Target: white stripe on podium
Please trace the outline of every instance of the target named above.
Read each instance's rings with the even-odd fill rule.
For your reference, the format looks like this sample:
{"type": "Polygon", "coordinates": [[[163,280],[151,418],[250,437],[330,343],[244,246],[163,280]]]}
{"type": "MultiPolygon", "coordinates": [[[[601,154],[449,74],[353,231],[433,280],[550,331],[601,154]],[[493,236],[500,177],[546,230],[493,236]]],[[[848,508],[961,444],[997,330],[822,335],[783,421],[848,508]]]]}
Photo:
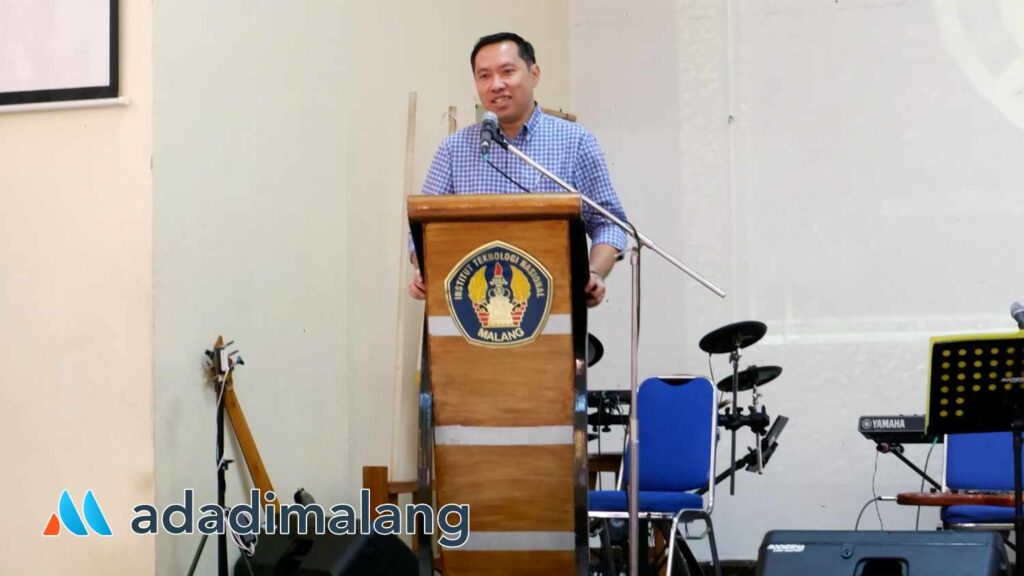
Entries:
{"type": "MultiPolygon", "coordinates": [[[[430,316],[428,319],[428,331],[431,336],[457,336],[462,335],[450,316],[430,316]]],[[[566,335],[572,333],[571,315],[567,314],[553,314],[549,316],[541,335],[566,335]]]]}
{"type": "Polygon", "coordinates": [[[430,316],[428,319],[428,331],[431,336],[457,336],[461,334],[450,316],[430,316]]]}
{"type": "Polygon", "coordinates": [[[571,314],[551,314],[548,319],[542,332],[543,335],[561,335],[572,334],[571,314]]]}
{"type": "Polygon", "coordinates": [[[576,537],[575,532],[497,532],[471,531],[466,543],[453,551],[575,551],[576,537]]]}
{"type": "Polygon", "coordinates": [[[541,445],[573,445],[573,429],[572,425],[556,426],[510,427],[485,427],[449,425],[436,427],[434,434],[436,445],[451,446],[518,446],[541,445]]]}

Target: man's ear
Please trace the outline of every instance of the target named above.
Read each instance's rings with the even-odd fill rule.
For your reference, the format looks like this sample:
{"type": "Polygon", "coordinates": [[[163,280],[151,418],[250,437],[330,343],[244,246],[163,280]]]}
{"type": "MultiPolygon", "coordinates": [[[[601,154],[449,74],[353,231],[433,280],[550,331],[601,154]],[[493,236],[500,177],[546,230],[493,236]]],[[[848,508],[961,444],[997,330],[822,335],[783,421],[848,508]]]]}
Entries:
{"type": "Polygon", "coordinates": [[[538,64],[533,64],[530,68],[529,73],[533,80],[534,84],[537,84],[539,81],[541,73],[541,70],[538,64]]]}

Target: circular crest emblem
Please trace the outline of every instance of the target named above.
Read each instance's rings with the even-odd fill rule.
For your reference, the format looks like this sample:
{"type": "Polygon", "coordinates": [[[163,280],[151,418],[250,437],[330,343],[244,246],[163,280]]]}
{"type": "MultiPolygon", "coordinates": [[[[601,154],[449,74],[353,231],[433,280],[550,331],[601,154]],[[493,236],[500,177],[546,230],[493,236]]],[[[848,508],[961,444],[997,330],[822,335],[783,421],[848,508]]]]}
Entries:
{"type": "Polygon", "coordinates": [[[526,344],[534,340],[541,332],[548,318],[551,302],[552,277],[540,262],[527,252],[504,242],[496,241],[477,248],[460,261],[447,276],[445,283],[445,294],[450,314],[464,337],[473,344],[489,347],[508,347],[526,344]]]}

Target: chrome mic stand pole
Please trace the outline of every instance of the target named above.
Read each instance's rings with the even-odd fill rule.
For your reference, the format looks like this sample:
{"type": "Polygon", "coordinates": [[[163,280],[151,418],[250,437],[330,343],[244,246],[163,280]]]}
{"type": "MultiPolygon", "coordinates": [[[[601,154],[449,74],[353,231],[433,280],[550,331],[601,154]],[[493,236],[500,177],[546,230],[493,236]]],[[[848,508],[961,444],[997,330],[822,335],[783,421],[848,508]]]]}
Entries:
{"type": "Polygon", "coordinates": [[[639,463],[639,427],[637,415],[639,314],[639,251],[646,246],[701,284],[720,297],[725,297],[725,292],[656,245],[653,241],[641,234],[631,225],[623,221],[607,210],[534,161],[508,142],[500,132],[495,132],[493,141],[532,167],[570,193],[575,194],[586,204],[610,221],[625,231],[635,242],[631,257],[632,270],[631,319],[631,366],[630,370],[631,404],[629,423],[630,477],[628,498],[629,508],[629,548],[630,576],[639,576],[639,514],[638,507],[639,463]]]}
{"type": "Polygon", "coordinates": [[[638,502],[639,480],[639,445],[638,394],[638,352],[640,303],[638,298],[640,278],[640,246],[638,243],[631,251],[630,257],[631,269],[631,352],[630,376],[631,400],[629,422],[630,457],[629,462],[630,481],[628,487],[629,539],[629,575],[639,576],[639,511],[638,502]]]}

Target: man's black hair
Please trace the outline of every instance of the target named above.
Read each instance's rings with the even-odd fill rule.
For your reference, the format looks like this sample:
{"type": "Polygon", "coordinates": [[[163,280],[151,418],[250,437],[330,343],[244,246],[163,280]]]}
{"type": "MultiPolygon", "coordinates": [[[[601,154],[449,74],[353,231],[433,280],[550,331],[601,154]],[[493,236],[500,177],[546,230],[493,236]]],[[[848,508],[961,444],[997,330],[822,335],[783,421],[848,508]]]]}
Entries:
{"type": "Polygon", "coordinates": [[[475,57],[482,48],[489,45],[510,41],[515,43],[518,48],[519,57],[526,62],[528,70],[537,62],[532,44],[515,33],[503,32],[485,36],[480,38],[475,45],[471,53],[471,67],[475,72],[475,57]]]}

